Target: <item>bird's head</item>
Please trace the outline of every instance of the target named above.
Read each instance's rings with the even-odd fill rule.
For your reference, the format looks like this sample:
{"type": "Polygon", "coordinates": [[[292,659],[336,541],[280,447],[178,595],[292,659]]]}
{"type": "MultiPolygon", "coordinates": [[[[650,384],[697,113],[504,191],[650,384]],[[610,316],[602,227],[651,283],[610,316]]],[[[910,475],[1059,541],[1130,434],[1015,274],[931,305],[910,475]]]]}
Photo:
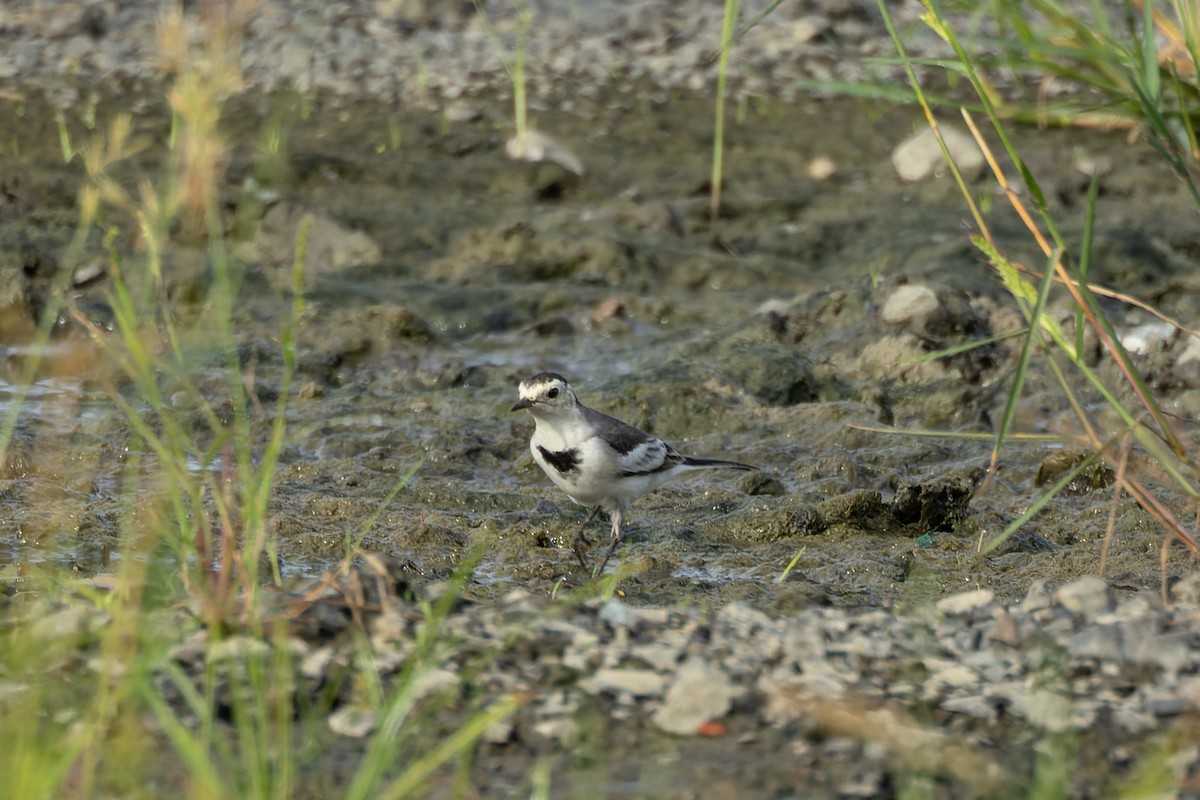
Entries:
{"type": "Polygon", "coordinates": [[[526,409],[536,416],[541,415],[552,415],[558,413],[568,413],[573,410],[577,403],[576,395],[565,378],[555,373],[543,372],[522,381],[519,386],[519,400],[512,406],[511,411],[526,409]]]}

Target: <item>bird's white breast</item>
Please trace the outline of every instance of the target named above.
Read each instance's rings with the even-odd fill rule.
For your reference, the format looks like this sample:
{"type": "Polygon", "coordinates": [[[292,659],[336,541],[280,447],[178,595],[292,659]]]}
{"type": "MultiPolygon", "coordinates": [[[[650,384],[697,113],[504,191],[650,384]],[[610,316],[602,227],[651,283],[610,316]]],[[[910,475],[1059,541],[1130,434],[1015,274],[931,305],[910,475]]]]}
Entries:
{"type": "Polygon", "coordinates": [[[535,418],[536,426],[530,441],[530,450],[534,459],[552,481],[578,503],[587,506],[600,506],[610,510],[614,504],[612,480],[605,478],[613,471],[606,462],[611,461],[602,444],[581,418],[556,419],[551,422],[535,418]],[[575,451],[577,462],[573,469],[561,473],[542,453],[542,448],[551,453],[575,451]]]}

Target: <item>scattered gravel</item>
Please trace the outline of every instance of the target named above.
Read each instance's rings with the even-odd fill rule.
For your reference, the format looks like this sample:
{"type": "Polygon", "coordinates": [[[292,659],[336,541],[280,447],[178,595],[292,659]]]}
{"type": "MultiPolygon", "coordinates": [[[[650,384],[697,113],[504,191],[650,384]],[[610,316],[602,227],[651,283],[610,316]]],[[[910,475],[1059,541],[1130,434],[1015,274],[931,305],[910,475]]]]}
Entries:
{"type": "MultiPolygon", "coordinates": [[[[263,0],[245,22],[241,45],[245,90],[267,93],[287,88],[348,98],[371,98],[407,107],[445,107],[461,118],[463,97],[509,93],[512,85],[505,67],[523,42],[530,103],[549,103],[587,115],[598,100],[598,90],[613,88],[645,98],[664,98],[676,90],[710,90],[717,72],[723,10],[721,3],[664,3],[641,0],[532,4],[536,11],[526,25],[521,10],[531,7],[523,0],[481,2],[486,18],[463,0],[338,0],[334,2],[263,0]]],[[[158,41],[162,2],[16,0],[0,7],[0,80],[45,89],[66,107],[98,90],[119,90],[160,79],[162,63],[158,41]]],[[[738,41],[731,60],[730,87],[734,92],[787,99],[800,95],[797,80],[862,80],[866,75],[862,58],[890,54],[893,49],[874,2],[863,0],[803,0],[778,5],[738,41]]],[[[922,5],[907,1],[890,4],[899,29],[914,32],[914,54],[939,44],[917,21],[922,5]]],[[[741,23],[757,19],[769,6],[768,0],[743,2],[741,23]]],[[[204,3],[184,3],[189,19],[201,22],[204,3]]]]}
{"type": "MultiPolygon", "coordinates": [[[[988,744],[1028,742],[1050,734],[1101,735],[1114,760],[1131,758],[1127,745],[1149,732],[1165,730],[1200,710],[1200,606],[1194,602],[1200,578],[1181,581],[1176,595],[1190,599],[1168,607],[1141,594],[1122,595],[1100,578],[1084,577],[1053,590],[1037,582],[1023,601],[1006,607],[985,590],[967,591],[906,614],[818,607],[780,618],[735,601],[707,617],[686,608],[635,608],[616,599],[557,605],[519,589],[495,602],[460,601],[438,629],[438,645],[410,671],[427,618],[421,608],[442,591],[438,585],[417,592],[425,601],[384,597],[364,613],[371,651],[347,633],[353,626],[343,590],[327,588],[322,598],[292,619],[293,693],[326,692],[341,684],[327,724],[337,735],[360,739],[374,731],[377,718],[353,676],[365,668],[377,671],[386,685],[412,679],[415,698],[457,697],[465,691],[484,704],[515,693],[525,699],[515,717],[493,726],[484,739],[508,758],[572,746],[584,711],[640,728],[644,720],[673,737],[726,736],[805,738],[801,756],[815,768],[845,749],[847,738],[877,745],[861,750],[865,765],[878,780],[896,763],[940,747],[945,754],[918,767],[978,788],[1013,779],[992,762],[988,744]],[[913,720],[936,718],[937,733],[913,720]]],[[[200,683],[214,671],[219,677],[244,674],[247,659],[273,660],[264,641],[237,635],[212,644],[201,629],[180,642],[169,657],[200,683]]],[[[100,611],[88,622],[72,611],[70,624],[40,626],[42,637],[71,636],[110,623],[100,611]]],[[[1200,750],[1184,748],[1174,765],[1181,775],[1200,768],[1200,750]]],[[[225,697],[242,683],[218,677],[217,696],[225,697]]],[[[165,678],[161,684],[187,717],[182,699],[165,678]]]]}

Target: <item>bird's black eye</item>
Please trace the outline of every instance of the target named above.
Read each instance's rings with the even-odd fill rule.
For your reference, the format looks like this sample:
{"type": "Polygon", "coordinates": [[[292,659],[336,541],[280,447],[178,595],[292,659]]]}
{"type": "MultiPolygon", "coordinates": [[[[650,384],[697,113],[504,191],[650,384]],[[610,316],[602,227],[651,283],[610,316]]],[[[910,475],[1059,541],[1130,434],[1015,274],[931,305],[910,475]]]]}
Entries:
{"type": "Polygon", "coordinates": [[[551,399],[555,399],[559,394],[559,389],[556,387],[551,389],[547,392],[547,396],[551,399]]]}

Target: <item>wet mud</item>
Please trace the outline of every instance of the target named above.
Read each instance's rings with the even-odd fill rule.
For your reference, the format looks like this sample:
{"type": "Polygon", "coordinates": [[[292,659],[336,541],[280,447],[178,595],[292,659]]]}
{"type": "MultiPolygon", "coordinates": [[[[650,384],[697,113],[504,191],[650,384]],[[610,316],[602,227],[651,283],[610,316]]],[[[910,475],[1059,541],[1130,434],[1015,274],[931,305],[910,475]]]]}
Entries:
{"type": "MultiPolygon", "coordinates": [[[[948,179],[903,185],[892,173],[887,154],[898,133],[919,123],[911,111],[842,101],[765,105],[731,128],[722,216],[708,214],[709,105],[694,99],[613,109],[605,124],[546,113],[537,123],[582,155],[585,177],[503,158],[504,109],[481,104],[466,123],[394,113],[364,104],[298,119],[297,98],[280,97],[265,120],[248,108],[229,114],[232,142],[286,117],[287,151],[267,156],[251,145],[237,146],[222,192],[243,275],[236,321],[260,396],[278,394],[278,327],[287,312],[292,240],[302,215],[313,213],[296,393],[288,405],[290,436],[275,492],[273,522],[283,559],[301,569],[343,556],[348,537],[403,561],[417,576],[444,577],[469,545],[485,544],[484,583],[545,591],[558,580],[584,581],[565,547],[585,515],[542,476],[526,452],[531,420],[507,411],[520,378],[549,368],[569,376],[585,402],[661,436],[686,453],[734,458],[761,466],[762,475],[704,474],[679,480],[637,503],[621,555],[627,596],[639,602],[717,604],[739,598],[784,611],[815,602],[851,607],[904,604],[915,578],[922,598],[977,586],[1019,597],[1033,578],[1061,580],[1096,570],[1112,499],[1103,474],[1056,499],[998,553],[975,552],[1042,492],[1071,445],[1011,443],[991,481],[982,479],[1019,346],[1015,339],[928,361],[921,356],[1020,327],[1015,307],[967,237],[965,214],[948,179]],[[887,303],[900,289],[919,289],[934,309],[914,318],[888,316],[887,303]],[[838,166],[823,182],[805,178],[805,166],[820,155],[838,166]],[[413,467],[411,480],[385,509],[378,504],[413,467]],[[871,426],[946,433],[930,437],[872,431],[871,426]],[[804,551],[782,584],[775,580],[800,549],[804,551]]],[[[67,492],[60,512],[47,513],[43,497],[81,452],[113,447],[119,415],[105,413],[103,366],[70,352],[87,346],[65,324],[38,391],[31,398],[9,459],[5,540],[11,562],[67,559],[95,569],[94,538],[113,537],[115,520],[103,491],[67,492]],[[54,520],[63,513],[75,520],[69,535],[54,520]]],[[[1187,208],[1152,156],[1111,135],[1025,130],[1018,141],[1071,232],[1087,184],[1070,159],[1083,151],[1115,160],[1100,201],[1095,276],[1183,320],[1195,315],[1188,274],[1172,272],[1196,244],[1177,221],[1187,208]]],[[[13,331],[28,330],[72,231],[70,182],[80,178],[78,164],[56,165],[52,146],[23,132],[21,162],[8,164],[5,222],[13,331]]],[[[1116,505],[1111,577],[1133,590],[1158,586],[1161,533],[1141,510],[1123,498],[1116,505]]],[[[1167,408],[1187,419],[1197,379],[1178,358],[1188,341],[1175,335],[1141,360],[1167,408]]],[[[1018,429],[1071,437],[1078,429],[1048,373],[1033,371],[1018,429]]],[[[169,292],[186,312],[208,296],[205,259],[181,242],[167,256],[169,292]]],[[[1015,258],[1030,246],[985,177],[972,190],[995,200],[989,223],[1015,258]]],[[[107,283],[102,262],[75,290],[75,304],[103,321],[107,283]]],[[[150,150],[123,169],[150,176],[163,154],[150,150]]],[[[1143,312],[1112,304],[1118,329],[1135,326],[1143,312]]],[[[71,473],[111,487],[113,476],[99,465],[71,473]]],[[[6,358],[11,374],[22,364],[18,332],[6,358]]],[[[105,258],[96,231],[82,264],[105,258]]],[[[158,132],[163,120],[139,115],[138,132],[158,132]]],[[[1191,568],[1176,558],[1169,576],[1191,568]]]]}

